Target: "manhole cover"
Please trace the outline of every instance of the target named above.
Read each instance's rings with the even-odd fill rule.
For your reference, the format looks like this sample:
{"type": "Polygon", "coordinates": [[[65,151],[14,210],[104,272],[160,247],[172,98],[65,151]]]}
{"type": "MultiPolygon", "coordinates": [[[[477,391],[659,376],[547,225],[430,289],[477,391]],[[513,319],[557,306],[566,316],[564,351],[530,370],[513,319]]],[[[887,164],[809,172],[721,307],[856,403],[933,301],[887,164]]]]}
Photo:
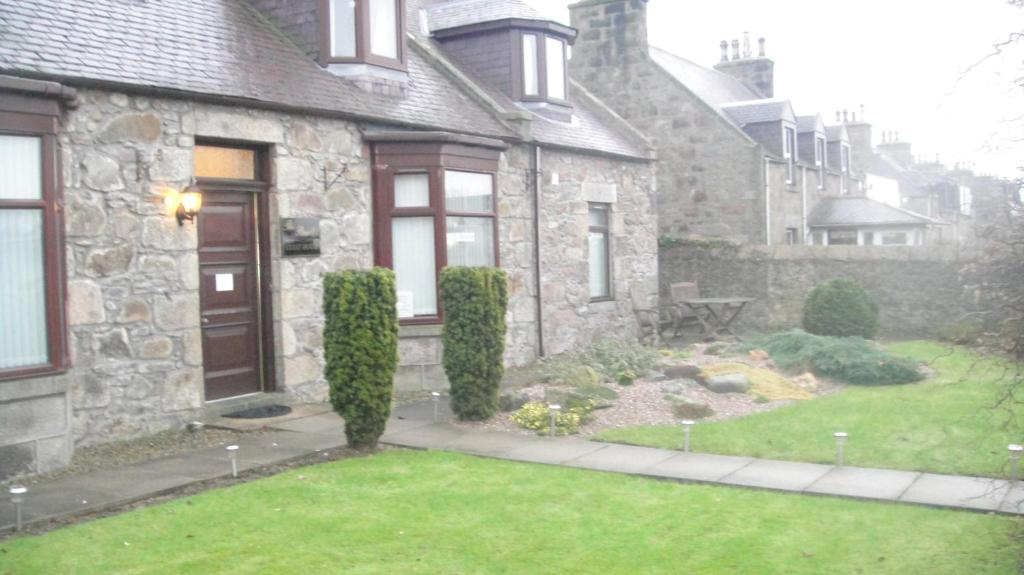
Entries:
{"type": "Polygon", "coordinates": [[[279,417],[292,413],[292,407],[281,405],[271,405],[262,407],[246,409],[224,415],[225,418],[240,419],[259,419],[279,417]]]}

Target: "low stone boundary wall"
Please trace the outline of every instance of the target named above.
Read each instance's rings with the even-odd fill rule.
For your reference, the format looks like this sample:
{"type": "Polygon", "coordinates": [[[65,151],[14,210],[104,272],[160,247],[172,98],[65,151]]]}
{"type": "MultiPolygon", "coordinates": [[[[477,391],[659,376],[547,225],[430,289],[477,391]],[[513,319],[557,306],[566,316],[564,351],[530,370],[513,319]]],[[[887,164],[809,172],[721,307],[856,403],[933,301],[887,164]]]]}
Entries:
{"type": "Polygon", "coordinates": [[[816,284],[839,278],[853,279],[861,283],[879,304],[881,319],[881,338],[933,338],[943,326],[963,319],[970,309],[959,273],[972,261],[973,255],[948,246],[902,247],[788,246],[704,247],[685,246],[662,248],[660,255],[660,285],[663,301],[669,301],[671,284],[685,281],[698,283],[702,297],[752,297],[758,299],[746,309],[736,325],[744,330],[771,331],[799,327],[802,322],[803,303],[816,284]]]}

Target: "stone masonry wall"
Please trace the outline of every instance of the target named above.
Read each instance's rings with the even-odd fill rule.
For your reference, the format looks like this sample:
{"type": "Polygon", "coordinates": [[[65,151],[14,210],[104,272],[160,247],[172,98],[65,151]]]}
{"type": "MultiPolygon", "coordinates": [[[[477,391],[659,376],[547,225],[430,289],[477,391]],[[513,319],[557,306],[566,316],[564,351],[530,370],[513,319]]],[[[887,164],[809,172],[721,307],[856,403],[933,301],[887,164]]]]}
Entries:
{"type": "Polygon", "coordinates": [[[573,77],[652,140],[658,152],[658,207],[660,234],[678,237],[699,236],[730,239],[745,243],[765,243],[763,164],[762,149],[650,59],[647,45],[646,4],[643,0],[614,0],[606,2],[584,2],[571,7],[571,23],[579,32],[570,69],[573,77]]]}
{"type": "Polygon", "coordinates": [[[660,258],[662,301],[669,301],[670,285],[677,282],[697,282],[703,297],[752,297],[758,299],[743,312],[738,324],[742,329],[766,332],[796,328],[802,324],[802,312],[805,299],[815,285],[834,279],[847,278],[859,281],[879,304],[881,317],[881,336],[892,338],[934,338],[940,328],[956,321],[970,311],[970,304],[964,300],[959,273],[970,261],[969,257],[950,249],[923,247],[750,246],[742,248],[700,249],[689,247],[663,249],[660,258]]]}
{"type": "Polygon", "coordinates": [[[198,416],[204,405],[196,226],[191,222],[180,228],[162,203],[168,187],[182,189],[193,175],[193,149],[196,139],[214,138],[268,145],[274,177],[270,205],[275,346],[278,388],[304,400],[317,400],[326,397],[321,371],[321,275],[324,271],[371,266],[370,219],[370,167],[355,125],[346,122],[88,90],[81,91],[81,107],[69,113],[61,139],[67,221],[69,320],[73,366],[70,372],[74,439],[81,446],[163,430],[198,416]],[[278,224],[281,217],[313,216],[322,218],[322,257],[281,260],[278,224]],[[323,168],[334,175],[343,163],[349,167],[337,184],[324,191],[323,168]]]}

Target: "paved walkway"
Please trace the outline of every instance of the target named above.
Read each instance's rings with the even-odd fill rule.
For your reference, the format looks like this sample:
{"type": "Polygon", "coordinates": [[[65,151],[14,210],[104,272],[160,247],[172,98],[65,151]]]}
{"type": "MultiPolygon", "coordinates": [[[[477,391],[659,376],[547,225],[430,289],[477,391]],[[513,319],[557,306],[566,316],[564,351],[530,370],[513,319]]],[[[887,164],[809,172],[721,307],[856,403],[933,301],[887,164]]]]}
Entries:
{"type": "MultiPolygon", "coordinates": [[[[555,465],[679,481],[708,483],[802,493],[1024,515],[1024,481],[1011,486],[1009,481],[981,478],[755,459],[600,443],[571,438],[550,438],[491,432],[476,432],[445,422],[452,414],[442,405],[440,423],[433,423],[433,406],[429,402],[397,409],[381,442],[407,448],[447,450],[506,460],[555,465]]],[[[193,483],[229,476],[232,469],[224,447],[213,447],[180,455],[70,477],[32,487],[23,504],[24,523],[31,524],[58,517],[83,514],[162,495],[193,483]]],[[[264,465],[276,464],[344,445],[343,422],[335,413],[312,410],[313,415],[270,422],[271,431],[239,440],[238,467],[242,471],[264,465]]],[[[0,532],[12,530],[15,521],[14,508],[4,499],[0,499],[0,532]]]]}

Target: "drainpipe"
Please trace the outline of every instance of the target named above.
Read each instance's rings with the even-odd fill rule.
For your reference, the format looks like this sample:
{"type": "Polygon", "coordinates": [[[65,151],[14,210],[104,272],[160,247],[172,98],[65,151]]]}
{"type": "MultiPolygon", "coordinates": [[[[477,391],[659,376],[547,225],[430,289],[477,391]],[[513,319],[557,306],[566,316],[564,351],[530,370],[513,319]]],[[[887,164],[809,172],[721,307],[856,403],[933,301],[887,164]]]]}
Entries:
{"type": "Polygon", "coordinates": [[[534,247],[536,303],[537,349],[538,358],[546,357],[544,338],[543,313],[541,246],[541,200],[543,183],[541,165],[541,149],[540,145],[535,145],[531,160],[531,176],[533,196],[534,247]]]}
{"type": "Polygon", "coordinates": [[[766,245],[772,245],[771,234],[771,203],[770,164],[770,159],[765,156],[764,180],[765,178],[765,219],[766,245]]]}

